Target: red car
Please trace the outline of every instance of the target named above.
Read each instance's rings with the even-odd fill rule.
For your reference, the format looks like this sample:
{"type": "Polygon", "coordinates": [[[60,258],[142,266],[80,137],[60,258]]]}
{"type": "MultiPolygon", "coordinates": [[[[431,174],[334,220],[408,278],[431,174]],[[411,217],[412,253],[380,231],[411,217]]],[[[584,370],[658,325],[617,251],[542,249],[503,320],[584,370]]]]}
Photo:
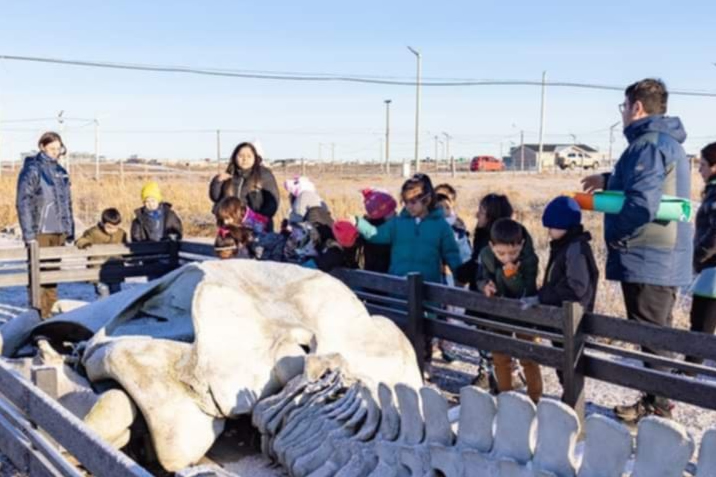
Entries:
{"type": "Polygon", "coordinates": [[[492,156],[477,156],[472,159],[470,166],[470,170],[474,172],[479,171],[503,171],[505,168],[503,161],[492,156]]]}

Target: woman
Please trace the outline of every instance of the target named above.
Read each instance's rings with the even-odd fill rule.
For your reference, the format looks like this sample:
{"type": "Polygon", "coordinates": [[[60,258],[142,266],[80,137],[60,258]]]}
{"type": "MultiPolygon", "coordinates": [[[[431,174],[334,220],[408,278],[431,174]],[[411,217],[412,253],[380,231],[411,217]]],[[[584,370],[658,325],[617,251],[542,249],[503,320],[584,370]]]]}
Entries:
{"type": "MultiPolygon", "coordinates": [[[[701,152],[701,158],[699,172],[705,184],[702,203],[698,210],[695,222],[694,249],[693,262],[694,270],[698,275],[692,288],[693,298],[690,316],[691,326],[691,331],[713,334],[716,329],[716,142],[706,146],[701,152]]],[[[687,356],[686,360],[692,363],[701,364],[703,360],[696,357],[687,356]]]]}
{"type": "MultiPolygon", "coordinates": [[[[60,136],[53,132],[45,132],[38,141],[40,152],[35,156],[26,158],[18,179],[16,205],[24,242],[29,243],[35,240],[40,247],[62,246],[74,240],[74,223],[70,189],[71,185],[67,171],[57,161],[67,152],[60,136]]],[[[57,301],[57,285],[42,285],[40,313],[43,319],[49,318],[53,304],[57,301]]]]}
{"type": "Polygon", "coordinates": [[[273,231],[273,218],[279,207],[279,193],[276,180],[272,172],[262,164],[262,158],[251,143],[244,142],[238,145],[234,150],[225,173],[215,176],[211,182],[209,192],[210,198],[214,204],[212,212],[216,213],[218,203],[226,197],[239,197],[254,212],[268,219],[267,231],[273,231]]]}

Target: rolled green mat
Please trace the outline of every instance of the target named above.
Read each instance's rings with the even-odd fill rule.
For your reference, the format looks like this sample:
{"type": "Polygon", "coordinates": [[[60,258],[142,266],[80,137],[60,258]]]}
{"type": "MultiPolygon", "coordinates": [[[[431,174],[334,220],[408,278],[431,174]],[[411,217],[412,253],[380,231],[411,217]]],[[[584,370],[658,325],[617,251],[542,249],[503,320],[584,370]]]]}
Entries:
{"type": "MultiPolygon", "coordinates": [[[[690,200],[672,196],[663,195],[658,209],[656,215],[656,220],[689,222],[692,211],[692,204],[690,200]]],[[[604,191],[594,193],[594,210],[606,213],[616,214],[620,212],[624,204],[625,199],[624,192],[620,191],[604,191]]]]}

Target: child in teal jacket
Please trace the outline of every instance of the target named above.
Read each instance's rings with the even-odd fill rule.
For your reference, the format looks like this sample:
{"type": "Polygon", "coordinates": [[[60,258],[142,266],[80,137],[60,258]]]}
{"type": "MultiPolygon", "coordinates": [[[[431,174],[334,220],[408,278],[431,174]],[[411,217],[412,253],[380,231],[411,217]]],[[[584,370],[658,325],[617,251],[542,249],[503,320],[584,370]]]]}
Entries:
{"type": "Polygon", "coordinates": [[[445,219],[442,209],[436,207],[436,196],[430,178],[424,174],[416,174],[404,183],[401,192],[401,198],[405,206],[399,215],[377,227],[362,218],[356,218],[356,225],[361,236],[370,243],[391,245],[391,262],[389,270],[390,275],[404,276],[411,272],[420,272],[425,281],[441,283],[442,275],[442,265],[446,264],[454,273],[462,263],[459,251],[452,228],[445,219]]]}

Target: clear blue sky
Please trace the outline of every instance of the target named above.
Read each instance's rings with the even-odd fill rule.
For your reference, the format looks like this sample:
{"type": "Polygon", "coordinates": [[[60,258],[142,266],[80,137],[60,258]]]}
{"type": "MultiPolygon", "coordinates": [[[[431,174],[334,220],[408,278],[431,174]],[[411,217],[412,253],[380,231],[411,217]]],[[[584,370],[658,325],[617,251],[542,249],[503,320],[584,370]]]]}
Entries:
{"type": "MultiPolygon", "coordinates": [[[[582,2],[532,1],[389,2],[368,0],[359,2],[130,1],[120,2],[75,1],[67,2],[0,0],[0,54],[254,70],[316,72],[414,77],[415,61],[406,44],[422,50],[424,77],[539,80],[544,69],[551,80],[623,85],[647,76],[662,77],[671,88],[716,91],[715,2],[651,0],[582,2]]],[[[268,157],[316,157],[320,143],[336,143],[336,156],[377,158],[385,122],[383,99],[392,98],[392,158],[412,157],[414,87],[348,84],[301,83],[138,72],[0,61],[0,121],[54,116],[62,109],[69,118],[101,118],[101,152],[113,158],[135,153],[149,157],[194,159],[215,156],[215,136],[207,133],[170,133],[157,130],[233,129],[247,132],[223,134],[223,155],[241,140],[259,139],[268,157]]],[[[506,151],[523,128],[528,142],[536,142],[539,123],[539,87],[423,88],[421,155],[434,156],[434,135],[446,131],[454,136],[450,152],[459,156],[506,151]]],[[[548,142],[571,142],[570,132],[581,141],[606,149],[609,125],[621,119],[616,108],[623,96],[618,92],[549,88],[546,136],[548,142]]],[[[686,148],[693,153],[716,135],[712,117],[716,98],[672,97],[669,114],[681,116],[690,135],[686,148]]],[[[58,125],[51,123],[0,123],[0,159],[6,161],[33,147],[39,132],[58,125]]],[[[93,150],[92,127],[76,121],[67,125],[66,141],[72,150],[93,150]]]]}

